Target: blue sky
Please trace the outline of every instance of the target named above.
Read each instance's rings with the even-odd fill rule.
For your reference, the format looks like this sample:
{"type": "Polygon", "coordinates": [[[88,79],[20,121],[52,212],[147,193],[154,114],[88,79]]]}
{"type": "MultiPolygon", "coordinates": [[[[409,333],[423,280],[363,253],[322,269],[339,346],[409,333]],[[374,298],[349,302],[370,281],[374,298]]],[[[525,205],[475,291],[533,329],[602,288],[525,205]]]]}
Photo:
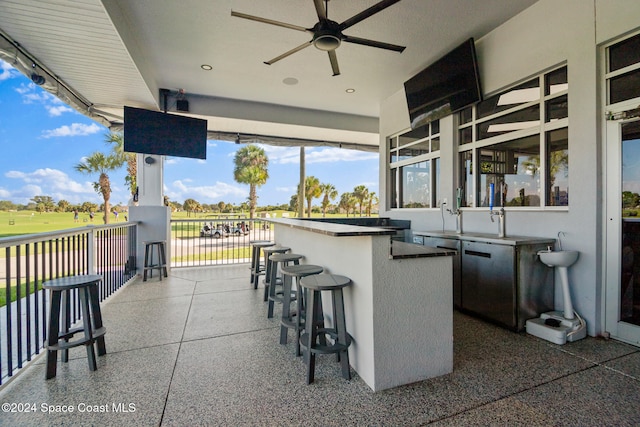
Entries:
{"type": "MultiPolygon", "coordinates": [[[[73,203],[89,201],[99,204],[103,201],[91,185],[98,177],[77,173],[73,167],[95,151],[109,152],[110,148],[105,142],[106,128],[77,112],[32,82],[4,61],[0,61],[0,199],[26,205],[34,196],[50,196],[57,202],[63,199],[73,203]]],[[[208,141],[206,161],[169,156],[165,162],[164,177],[165,194],[173,201],[182,203],[187,197],[208,204],[221,201],[237,204],[247,200],[249,189],[247,185],[236,183],[233,178],[233,157],[239,145],[222,141],[208,141]]],[[[315,176],[323,183],[332,183],[340,193],[353,190],[356,185],[365,185],[378,195],[378,154],[337,148],[320,147],[306,149],[306,174],[315,176]]],[[[269,160],[269,181],[258,189],[258,205],[273,205],[287,203],[295,192],[299,177],[299,147],[277,147],[264,145],[269,160]]],[[[126,174],[124,169],[110,173],[113,193],[111,199],[113,205],[126,204],[129,198],[124,179],[126,174]]]]}

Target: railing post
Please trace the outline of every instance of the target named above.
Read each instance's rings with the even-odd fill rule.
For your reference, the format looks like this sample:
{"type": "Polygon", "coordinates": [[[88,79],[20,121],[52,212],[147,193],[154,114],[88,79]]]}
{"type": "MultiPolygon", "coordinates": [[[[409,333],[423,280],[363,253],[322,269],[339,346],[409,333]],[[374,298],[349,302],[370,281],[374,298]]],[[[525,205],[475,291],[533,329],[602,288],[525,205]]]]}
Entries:
{"type": "Polygon", "coordinates": [[[88,274],[93,275],[91,274],[96,274],[96,265],[95,254],[96,250],[95,246],[96,244],[95,233],[95,229],[91,228],[87,234],[87,247],[88,269],[88,274]]]}

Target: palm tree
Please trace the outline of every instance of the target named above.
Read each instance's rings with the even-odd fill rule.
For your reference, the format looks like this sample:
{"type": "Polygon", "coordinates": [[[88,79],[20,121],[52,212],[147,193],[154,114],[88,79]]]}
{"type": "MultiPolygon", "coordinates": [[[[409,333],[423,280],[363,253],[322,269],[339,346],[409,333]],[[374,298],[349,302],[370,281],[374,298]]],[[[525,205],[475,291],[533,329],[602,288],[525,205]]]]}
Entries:
{"type": "Polygon", "coordinates": [[[105,224],[109,223],[109,217],[110,209],[109,202],[111,194],[111,188],[108,173],[121,167],[123,163],[122,158],[112,154],[106,155],[100,152],[95,152],[83,161],[75,166],[75,170],[82,173],[91,174],[99,174],[99,181],[93,183],[94,190],[100,194],[104,201],[104,220],[105,224]]]}
{"type": "Polygon", "coordinates": [[[238,183],[249,184],[250,188],[249,199],[249,205],[250,219],[254,218],[255,211],[257,200],[256,188],[266,183],[269,177],[268,172],[268,158],[263,149],[255,145],[248,145],[237,150],[234,160],[235,167],[234,170],[234,178],[238,183]]]}
{"type": "Polygon", "coordinates": [[[367,213],[366,211],[367,216],[371,216],[372,206],[378,203],[379,202],[379,198],[377,196],[375,192],[370,192],[367,199],[367,213]]]}
{"type": "Polygon", "coordinates": [[[324,196],[322,202],[322,207],[323,217],[325,217],[327,208],[331,201],[337,197],[338,193],[334,185],[330,184],[321,184],[321,191],[324,196]]]}
{"type": "Polygon", "coordinates": [[[362,212],[364,204],[364,201],[368,198],[369,192],[369,191],[367,187],[363,185],[359,185],[354,188],[353,195],[359,202],[359,215],[362,216],[362,212]]]}
{"type": "Polygon", "coordinates": [[[353,209],[355,212],[355,206],[357,203],[357,199],[352,192],[346,192],[341,194],[339,204],[339,208],[344,209],[348,218],[349,212],[353,209]]]}
{"type": "Polygon", "coordinates": [[[124,137],[122,133],[116,133],[112,132],[106,135],[105,142],[108,144],[114,144],[112,148],[112,153],[121,160],[122,164],[126,163],[127,167],[127,175],[125,178],[125,183],[129,189],[131,196],[135,194],[137,187],[137,158],[135,153],[125,152],[124,149],[124,137]]]}
{"type": "Polygon", "coordinates": [[[200,203],[195,200],[191,198],[189,198],[184,201],[183,205],[183,209],[187,212],[187,216],[190,216],[191,212],[195,213],[201,209],[201,207],[200,203]]]}
{"type": "Polygon", "coordinates": [[[312,203],[312,199],[320,197],[322,194],[322,190],[320,182],[317,177],[311,176],[307,176],[305,179],[305,200],[306,198],[308,208],[307,213],[307,217],[311,218],[312,203]]]}

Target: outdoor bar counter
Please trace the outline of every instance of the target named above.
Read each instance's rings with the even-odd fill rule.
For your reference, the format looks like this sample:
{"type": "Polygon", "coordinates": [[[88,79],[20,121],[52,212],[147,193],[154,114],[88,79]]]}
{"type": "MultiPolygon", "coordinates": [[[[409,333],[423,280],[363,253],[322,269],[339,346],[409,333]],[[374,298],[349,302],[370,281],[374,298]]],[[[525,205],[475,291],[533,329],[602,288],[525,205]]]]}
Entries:
{"type": "MultiPolygon", "coordinates": [[[[353,339],[349,352],[351,366],[374,391],[382,390],[450,373],[453,368],[453,314],[452,309],[453,251],[422,246],[390,239],[396,231],[382,227],[370,227],[296,219],[272,219],[275,229],[275,239],[277,243],[291,248],[292,252],[304,255],[303,263],[323,266],[326,273],[345,275],[354,283],[345,289],[345,305],[347,328],[353,339]]],[[[324,310],[326,319],[331,310],[324,310]]]]}

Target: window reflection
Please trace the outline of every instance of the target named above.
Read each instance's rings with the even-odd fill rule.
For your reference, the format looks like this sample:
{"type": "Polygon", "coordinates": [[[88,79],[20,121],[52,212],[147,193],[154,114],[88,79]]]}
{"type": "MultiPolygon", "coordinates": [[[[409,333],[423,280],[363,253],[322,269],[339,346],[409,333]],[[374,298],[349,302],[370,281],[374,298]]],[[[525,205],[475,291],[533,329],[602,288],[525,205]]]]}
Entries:
{"type": "Polygon", "coordinates": [[[416,208],[431,207],[430,199],[431,193],[431,173],[430,162],[427,161],[401,167],[402,185],[401,196],[402,194],[401,206],[407,208],[416,208]]]}
{"type": "Polygon", "coordinates": [[[518,130],[539,126],[540,122],[540,106],[537,104],[527,108],[481,123],[477,125],[477,140],[481,140],[502,134],[518,130]]]}
{"type": "Polygon", "coordinates": [[[568,146],[568,130],[565,128],[546,133],[547,147],[546,159],[548,172],[546,181],[548,189],[547,194],[547,205],[552,206],[568,206],[569,196],[569,189],[568,184],[569,170],[568,159],[569,155],[568,146]]]}
{"type": "Polygon", "coordinates": [[[640,62],[640,34],[618,43],[612,46],[608,49],[609,57],[609,73],[617,70],[640,62]]]}
{"type": "Polygon", "coordinates": [[[473,174],[472,151],[460,152],[460,163],[461,167],[460,174],[460,184],[463,189],[463,198],[461,202],[461,207],[473,207],[474,205],[473,185],[472,184],[473,174]]]}
{"type": "Polygon", "coordinates": [[[545,121],[548,122],[568,117],[568,95],[562,95],[564,96],[557,97],[545,102],[545,108],[546,114],[545,121]]]}
{"type": "Polygon", "coordinates": [[[504,206],[540,206],[540,135],[534,135],[529,137],[522,138],[507,142],[486,147],[479,150],[480,174],[478,187],[480,190],[477,195],[481,206],[488,206],[489,197],[488,193],[489,184],[494,183],[496,191],[503,187],[503,195],[497,194],[495,200],[496,205],[504,204],[504,206]]]}
{"type": "Polygon", "coordinates": [[[460,129],[459,134],[459,145],[462,145],[473,142],[472,137],[472,128],[471,126],[460,129]]]}
{"type": "Polygon", "coordinates": [[[545,76],[545,95],[553,95],[553,94],[568,90],[568,86],[567,67],[564,67],[557,70],[551,72],[545,76]]]}
{"type": "Polygon", "coordinates": [[[537,78],[524,83],[504,92],[484,100],[477,105],[477,118],[480,119],[517,106],[538,100],[540,99],[540,94],[539,79],[537,78]]]}
{"type": "Polygon", "coordinates": [[[609,103],[612,104],[635,98],[640,97],[640,69],[609,79],[609,103]]]}

